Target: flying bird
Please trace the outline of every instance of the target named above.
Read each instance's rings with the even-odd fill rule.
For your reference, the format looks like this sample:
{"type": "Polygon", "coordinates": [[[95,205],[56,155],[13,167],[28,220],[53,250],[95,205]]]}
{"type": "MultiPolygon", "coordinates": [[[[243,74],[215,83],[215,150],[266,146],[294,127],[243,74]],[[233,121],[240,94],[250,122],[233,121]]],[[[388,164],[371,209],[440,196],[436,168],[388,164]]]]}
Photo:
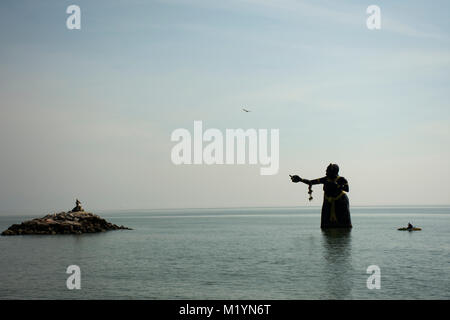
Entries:
{"type": "Polygon", "coordinates": [[[251,111],[244,108],[241,109],[245,112],[251,112],[251,111]]]}

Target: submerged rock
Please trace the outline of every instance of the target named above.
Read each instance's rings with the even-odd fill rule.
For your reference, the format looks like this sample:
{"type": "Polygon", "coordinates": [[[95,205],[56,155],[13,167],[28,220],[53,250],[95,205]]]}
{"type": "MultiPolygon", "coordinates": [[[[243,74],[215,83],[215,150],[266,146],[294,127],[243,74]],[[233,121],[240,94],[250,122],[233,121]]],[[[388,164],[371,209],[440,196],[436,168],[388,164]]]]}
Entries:
{"type": "Polygon", "coordinates": [[[13,235],[20,235],[39,234],[43,235],[66,234],[77,234],[103,232],[110,230],[118,230],[122,229],[129,230],[133,230],[123,226],[118,226],[109,222],[95,214],[83,211],[72,211],[70,212],[63,212],[55,214],[49,214],[41,218],[37,218],[17,224],[14,224],[0,234],[4,236],[13,235]]]}

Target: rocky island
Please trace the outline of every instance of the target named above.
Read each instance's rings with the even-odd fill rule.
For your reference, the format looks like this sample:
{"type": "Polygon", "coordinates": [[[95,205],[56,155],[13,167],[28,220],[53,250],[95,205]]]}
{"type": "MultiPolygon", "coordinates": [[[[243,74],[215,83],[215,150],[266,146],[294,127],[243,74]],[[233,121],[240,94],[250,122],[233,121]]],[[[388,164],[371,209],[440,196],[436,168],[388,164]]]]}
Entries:
{"type": "Polygon", "coordinates": [[[122,226],[118,226],[107,221],[99,216],[89,212],[85,212],[81,205],[81,203],[77,198],[76,205],[71,211],[52,214],[49,214],[41,218],[37,218],[17,224],[14,224],[0,234],[4,236],[13,235],[44,235],[67,234],[77,234],[103,232],[110,230],[116,230],[123,229],[130,230],[132,229],[122,226]]]}

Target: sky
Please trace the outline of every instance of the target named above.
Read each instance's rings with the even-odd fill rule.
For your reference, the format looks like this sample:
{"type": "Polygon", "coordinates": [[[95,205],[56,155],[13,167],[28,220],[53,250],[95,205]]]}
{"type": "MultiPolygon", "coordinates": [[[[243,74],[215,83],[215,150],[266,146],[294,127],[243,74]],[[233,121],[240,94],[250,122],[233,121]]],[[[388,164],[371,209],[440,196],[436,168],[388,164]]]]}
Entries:
{"type": "Polygon", "coordinates": [[[71,209],[78,197],[87,210],[124,210],[128,209],[277,206],[320,206],[322,199],[321,186],[314,186],[313,202],[308,202],[307,185],[290,183],[289,173],[309,179],[322,177],[329,162],[340,164],[340,174],[349,180],[351,205],[450,205],[449,161],[450,123],[449,87],[450,73],[450,3],[446,1],[419,1],[231,0],[227,1],[197,0],[120,1],[54,0],[42,1],[6,0],[0,3],[0,213],[51,212],[71,209]],[[203,121],[203,128],[233,129],[244,128],[279,129],[280,165],[278,175],[260,176],[260,165],[174,165],[171,160],[171,133],[180,127],[192,131],[195,120],[203,121]],[[366,27],[367,7],[374,4],[381,8],[381,30],[370,30],[366,27]],[[74,3],[81,8],[81,30],[68,30],[66,8],[74,3]],[[243,112],[242,107],[250,109],[250,113],[243,112]]]}

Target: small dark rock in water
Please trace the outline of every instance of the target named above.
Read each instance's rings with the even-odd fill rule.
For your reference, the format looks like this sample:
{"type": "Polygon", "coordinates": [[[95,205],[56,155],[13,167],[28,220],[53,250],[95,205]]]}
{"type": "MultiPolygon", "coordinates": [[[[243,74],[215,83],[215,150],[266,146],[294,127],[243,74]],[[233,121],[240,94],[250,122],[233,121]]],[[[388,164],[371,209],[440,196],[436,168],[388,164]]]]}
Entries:
{"type": "MultiPolygon", "coordinates": [[[[43,217],[23,222],[20,224],[14,224],[0,234],[4,236],[11,235],[20,235],[39,234],[43,235],[66,234],[76,234],[89,233],[104,232],[110,230],[118,230],[120,229],[133,230],[123,226],[118,226],[109,222],[95,214],[82,210],[80,211],[63,212],[55,214],[50,214],[43,217]]],[[[77,207],[81,207],[79,201],[77,201],[77,207]]]]}

